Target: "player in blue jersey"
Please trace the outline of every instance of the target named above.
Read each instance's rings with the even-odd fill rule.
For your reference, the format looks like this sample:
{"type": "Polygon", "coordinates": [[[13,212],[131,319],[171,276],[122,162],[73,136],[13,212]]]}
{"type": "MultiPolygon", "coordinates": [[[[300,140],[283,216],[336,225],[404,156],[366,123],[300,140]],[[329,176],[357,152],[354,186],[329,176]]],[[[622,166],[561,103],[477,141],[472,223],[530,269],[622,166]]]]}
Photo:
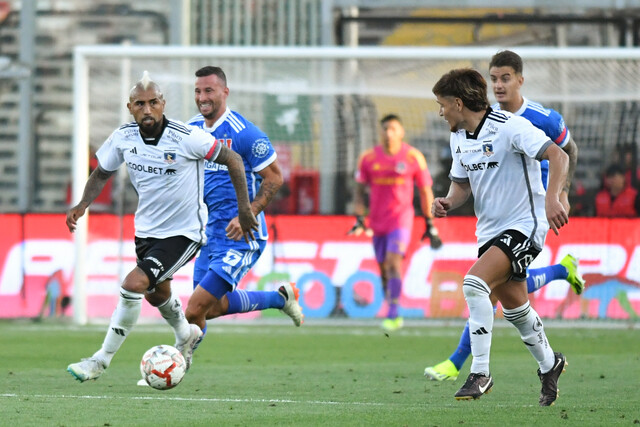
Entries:
{"type": "Polygon", "coordinates": [[[276,308],[290,316],[297,327],[301,325],[303,317],[298,301],[299,292],[294,284],[284,284],[276,291],[248,291],[236,289],[238,283],[257,261],[267,243],[268,231],[263,210],[275,195],[283,182],[275,151],[267,135],[251,122],[227,107],[226,100],[229,94],[226,76],[221,67],[207,66],[196,71],[195,100],[200,114],[191,119],[187,124],[201,128],[239,154],[243,160],[252,210],[260,224],[254,240],[234,240],[242,230],[238,221],[234,188],[226,168],[212,162],[205,162],[204,200],[209,210],[206,230],[208,244],[202,248],[194,269],[194,292],[185,311],[188,322],[196,324],[206,332],[206,320],[229,314],[276,308]]]}
{"type": "MultiPolygon", "coordinates": [[[[524,81],[523,73],[523,63],[521,57],[512,51],[504,50],[495,54],[490,61],[489,68],[492,89],[498,103],[491,106],[492,110],[505,110],[528,119],[535,126],[544,131],[547,136],[569,155],[569,168],[565,185],[560,196],[560,201],[567,213],[570,209],[568,194],[577,162],[578,149],[561,115],[555,110],[546,108],[523,97],[520,90],[524,81]]],[[[577,295],[582,293],[585,282],[577,270],[578,260],[568,253],[560,263],[542,268],[527,270],[527,290],[530,294],[554,280],[566,280],[577,295]]],[[[424,374],[427,378],[437,381],[456,380],[463,365],[471,353],[468,321],[464,329],[457,348],[447,360],[425,369],[424,374]]],[[[547,160],[542,160],[541,167],[543,184],[546,190],[549,168],[547,160]]],[[[495,307],[496,300],[491,299],[495,307]]]]}

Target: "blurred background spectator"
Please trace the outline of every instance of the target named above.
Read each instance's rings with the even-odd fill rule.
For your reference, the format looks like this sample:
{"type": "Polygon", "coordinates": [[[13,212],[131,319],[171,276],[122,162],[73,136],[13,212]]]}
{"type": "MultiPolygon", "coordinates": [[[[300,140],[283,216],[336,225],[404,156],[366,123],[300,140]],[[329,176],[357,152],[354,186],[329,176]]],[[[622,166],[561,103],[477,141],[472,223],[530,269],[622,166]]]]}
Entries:
{"type": "Polygon", "coordinates": [[[596,194],[595,202],[596,216],[603,217],[637,217],[640,210],[640,199],[638,196],[638,191],[629,184],[626,177],[628,171],[622,166],[618,164],[611,164],[606,170],[605,175],[603,189],[596,194]]]}

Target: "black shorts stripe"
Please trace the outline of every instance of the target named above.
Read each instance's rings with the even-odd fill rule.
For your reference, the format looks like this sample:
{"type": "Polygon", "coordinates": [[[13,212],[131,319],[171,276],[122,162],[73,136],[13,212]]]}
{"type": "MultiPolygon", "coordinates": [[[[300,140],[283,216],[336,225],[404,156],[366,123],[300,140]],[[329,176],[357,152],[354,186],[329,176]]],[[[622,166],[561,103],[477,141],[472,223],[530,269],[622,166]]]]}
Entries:
{"type": "Polygon", "coordinates": [[[176,262],[176,263],[167,270],[166,270],[164,274],[158,278],[157,283],[160,283],[170,277],[179,269],[191,259],[195,254],[200,247],[200,243],[194,242],[185,249],[183,254],[176,262]]]}
{"type": "Polygon", "coordinates": [[[526,271],[528,267],[541,251],[532,240],[519,231],[510,229],[503,232],[483,245],[479,250],[478,257],[480,258],[491,246],[495,246],[504,252],[508,256],[511,261],[512,267],[512,274],[511,278],[518,281],[522,281],[526,280],[526,271]]]}

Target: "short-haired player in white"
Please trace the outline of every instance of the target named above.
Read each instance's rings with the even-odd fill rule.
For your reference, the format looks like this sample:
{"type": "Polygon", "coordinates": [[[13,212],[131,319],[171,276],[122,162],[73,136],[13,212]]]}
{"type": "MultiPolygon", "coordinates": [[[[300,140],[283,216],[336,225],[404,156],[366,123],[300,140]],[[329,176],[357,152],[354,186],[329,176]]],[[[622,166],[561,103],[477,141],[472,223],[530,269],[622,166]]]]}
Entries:
{"type": "Polygon", "coordinates": [[[477,226],[476,233],[480,255],[463,280],[463,290],[470,314],[469,320],[473,360],[468,378],[455,395],[458,400],[476,399],[490,391],[493,383],[489,367],[489,361],[494,314],[490,294],[494,294],[502,304],[504,317],[517,328],[523,341],[539,365],[538,374],[542,385],[539,403],[543,407],[553,404],[557,397],[557,383],[566,363],[564,355],[553,351],[547,340],[541,320],[529,303],[526,285],[526,269],[542,249],[549,226],[557,234],[559,229],[568,222],[568,215],[560,201],[560,194],[566,181],[569,157],[541,131],[524,118],[505,112],[492,110],[487,97],[487,83],[478,71],[466,68],[453,70],[443,75],[433,88],[440,108],[440,114],[449,123],[451,131],[450,144],[453,160],[450,175],[452,181],[447,197],[435,198],[432,208],[435,217],[445,217],[448,211],[461,205],[473,194],[477,226]],[[540,159],[549,160],[550,168],[547,192],[542,185],[540,159]]]}
{"type": "Polygon", "coordinates": [[[66,221],[69,230],[73,232],[79,219],[122,163],[126,163],[131,181],[138,194],[139,200],[135,216],[135,236],[137,265],[125,278],[120,290],[120,297],[101,348],[89,358],[69,365],[67,371],[81,382],[98,378],[108,366],[139,317],[143,296],[156,307],[174,330],[176,337],[176,347],[183,353],[189,369],[194,345],[202,334],[198,327],[187,322],[178,297],[172,294],[170,284],[174,273],[192,258],[206,240],[204,228],[207,220],[207,211],[203,199],[203,186],[204,158],[227,166],[236,191],[239,222],[226,228],[231,239],[252,238],[258,223],[251,210],[242,160],[239,156],[206,132],[164,117],[165,101],[158,85],[145,72],[142,79],[131,89],[127,106],[136,121],[123,125],[112,133],[96,154],[99,164],[87,181],[81,201],[69,210],[66,221]]]}

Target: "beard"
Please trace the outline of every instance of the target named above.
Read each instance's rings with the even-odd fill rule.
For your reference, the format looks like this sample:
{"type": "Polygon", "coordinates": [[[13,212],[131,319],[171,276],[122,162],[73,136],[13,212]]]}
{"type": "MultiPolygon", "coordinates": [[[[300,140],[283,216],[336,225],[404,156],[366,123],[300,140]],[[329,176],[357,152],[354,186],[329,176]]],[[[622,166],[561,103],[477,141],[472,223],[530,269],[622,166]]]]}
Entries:
{"type": "Polygon", "coordinates": [[[138,123],[141,134],[148,137],[152,137],[157,136],[161,126],[161,122],[154,120],[156,119],[147,120],[146,123],[144,119],[139,123],[138,123]]]}

